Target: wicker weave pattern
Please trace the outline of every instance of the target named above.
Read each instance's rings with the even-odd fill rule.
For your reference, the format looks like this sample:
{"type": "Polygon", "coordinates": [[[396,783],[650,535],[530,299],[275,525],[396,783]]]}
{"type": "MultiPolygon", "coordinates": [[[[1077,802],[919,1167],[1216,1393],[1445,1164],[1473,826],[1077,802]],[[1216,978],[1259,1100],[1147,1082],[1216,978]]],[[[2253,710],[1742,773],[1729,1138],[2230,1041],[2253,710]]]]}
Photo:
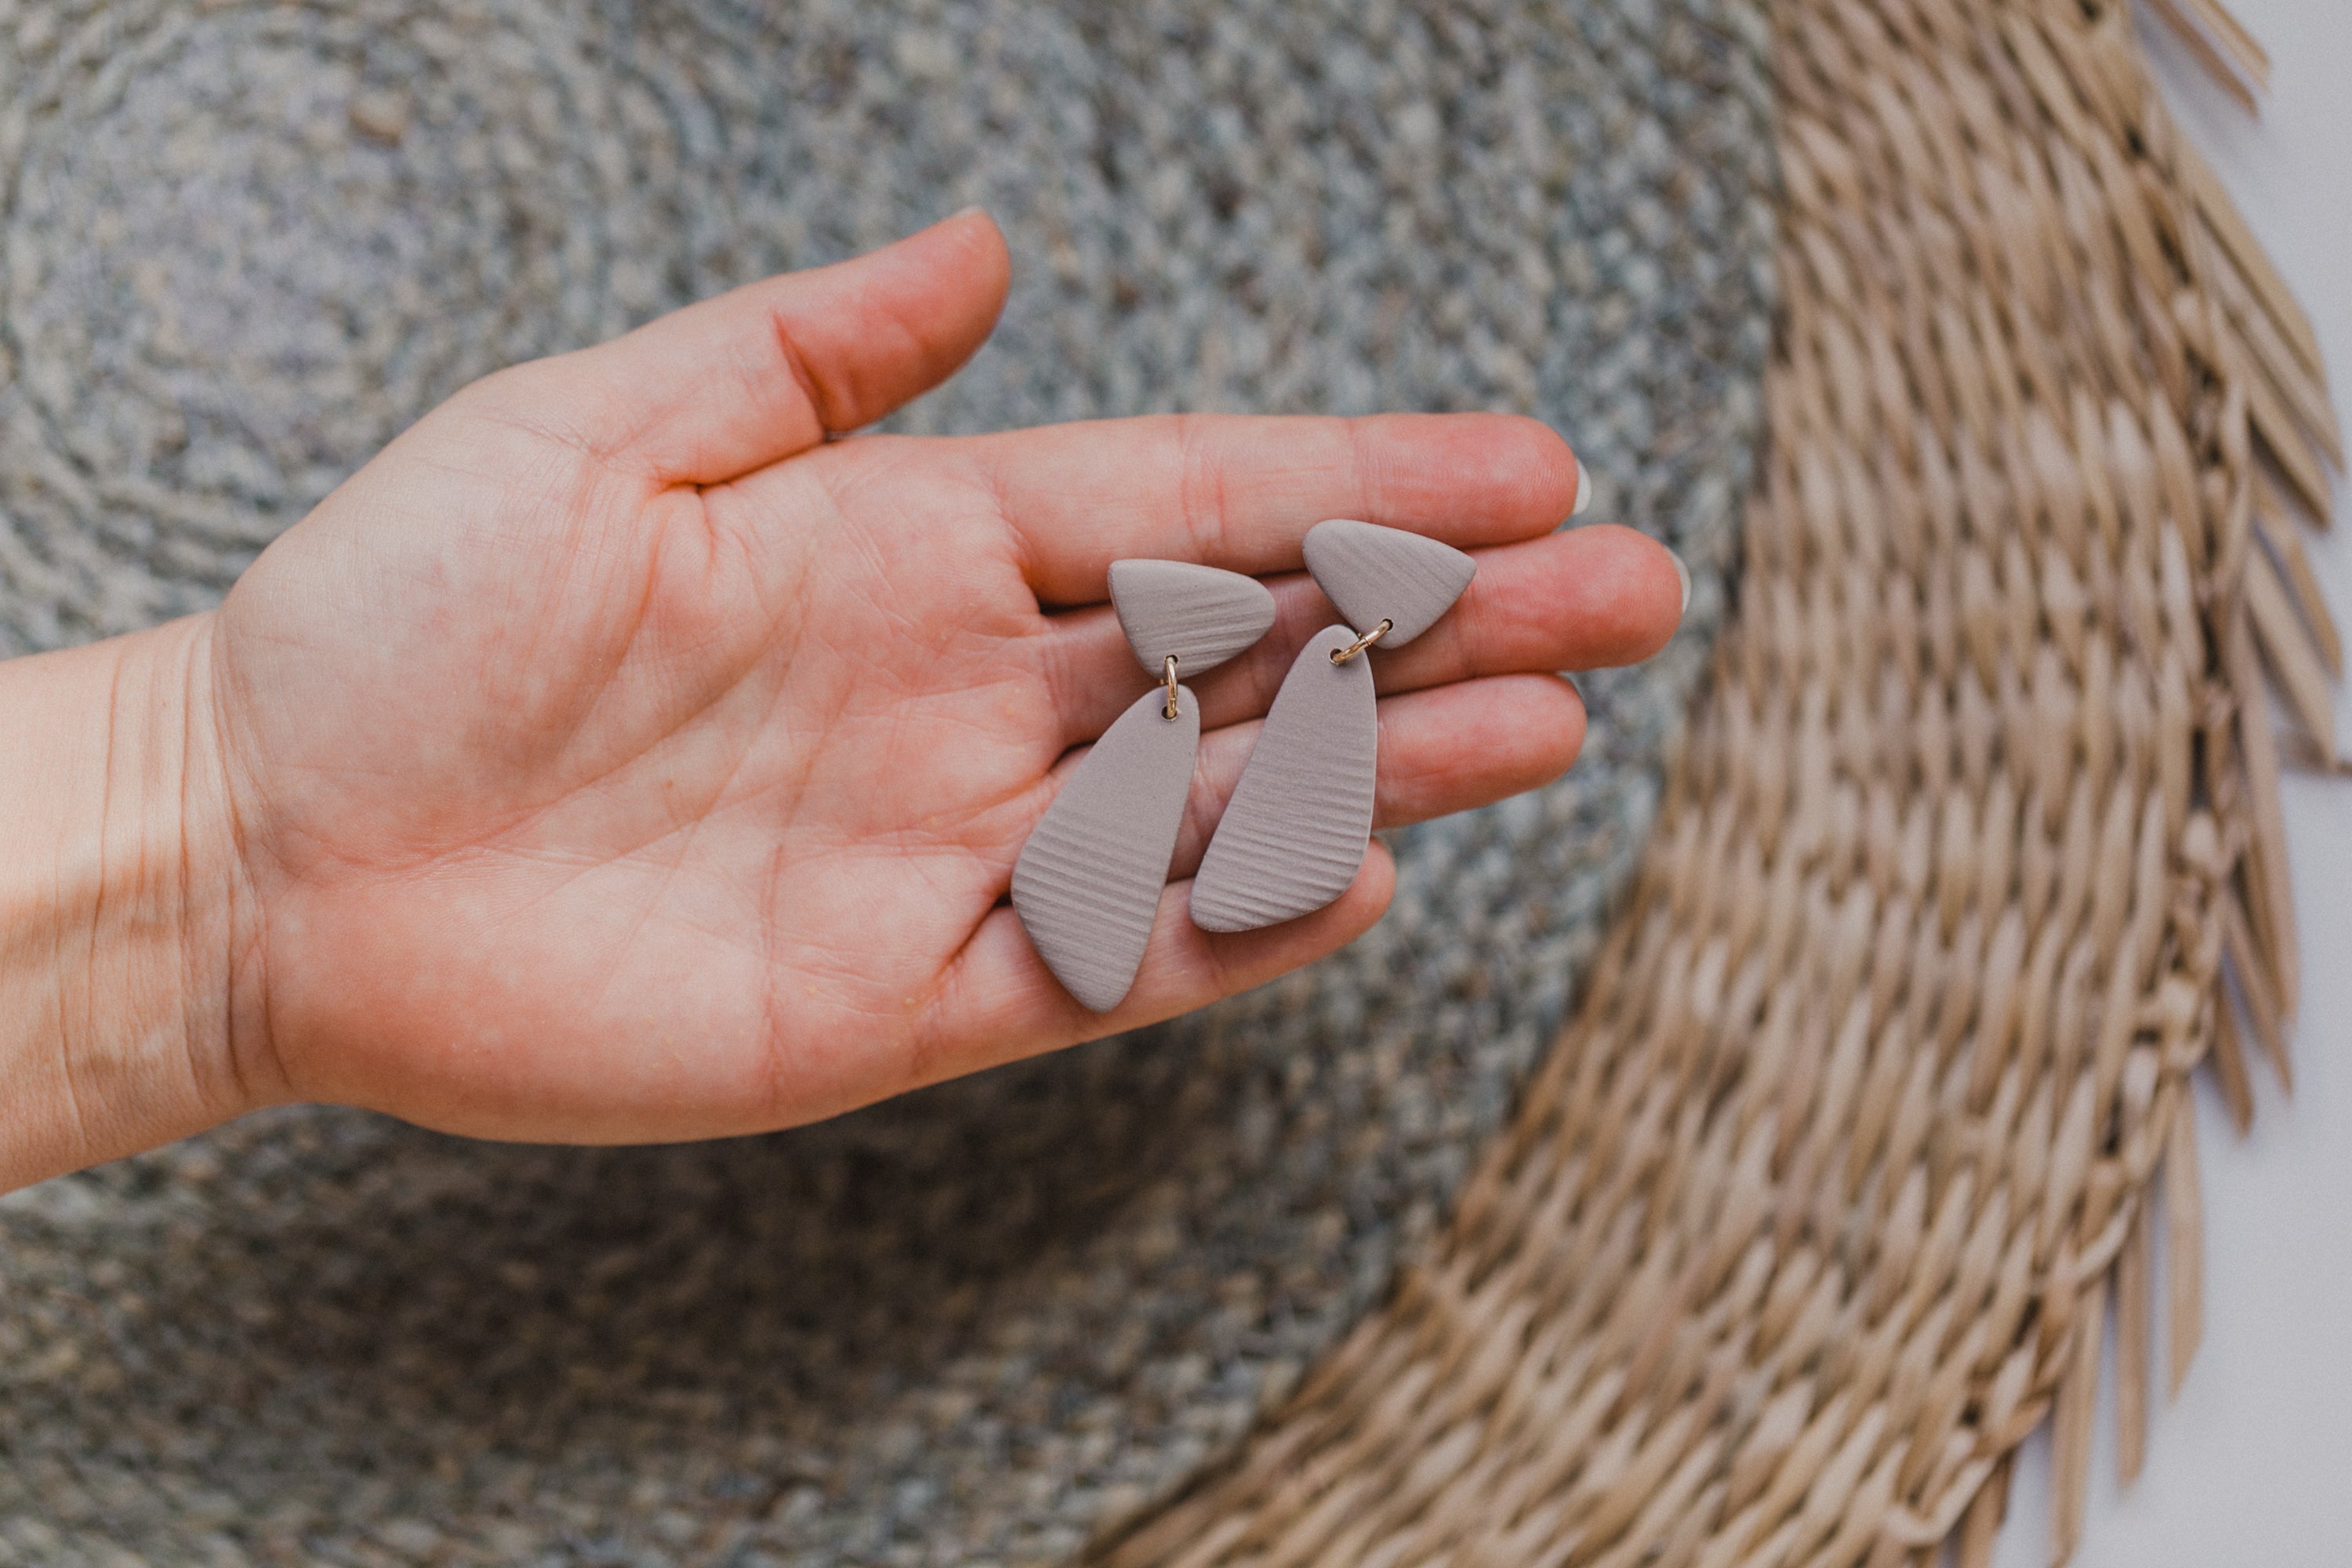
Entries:
{"type": "Polygon", "coordinates": [[[1924,1564],[1957,1529],[1962,1563],[1987,1561],[2017,1443],[2053,1417],[2059,1557],[2080,1530],[2107,1293],[2116,1291],[2122,1468],[2139,1466],[2151,1346],[2151,1184],[2163,1182],[2171,1242],[2169,1373],[2176,1384],[2199,1338],[2199,1197],[2188,1076],[2206,1058],[2242,1120],[2248,1106],[2233,994],[2279,1066],[2294,979],[2272,736],[2254,660],[2257,639],[2321,745],[2335,637],[2304,576],[2286,504],[2323,507],[2335,437],[2307,329],[2206,174],[2171,135],[2116,0],[1789,0],[1780,23],[1783,321],[1768,397],[1774,449],[1747,524],[1741,606],[1683,751],[1641,881],[1580,1008],[1436,1247],[1227,1471],[1104,1552],[1112,1563],[1771,1565],[1924,1564]]]}

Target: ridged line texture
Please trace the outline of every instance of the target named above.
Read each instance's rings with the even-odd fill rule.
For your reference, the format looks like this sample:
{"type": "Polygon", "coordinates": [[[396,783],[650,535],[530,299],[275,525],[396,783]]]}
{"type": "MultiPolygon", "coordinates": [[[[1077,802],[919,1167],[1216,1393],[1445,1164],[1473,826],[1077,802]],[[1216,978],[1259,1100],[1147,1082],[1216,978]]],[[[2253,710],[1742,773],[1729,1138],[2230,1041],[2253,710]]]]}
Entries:
{"type": "Polygon", "coordinates": [[[1192,780],[1201,729],[1197,701],[1190,689],[1179,686],[1177,717],[1164,716],[1165,693],[1157,688],[1137,700],[1100,738],[1070,774],[1024,845],[1012,879],[1012,901],[1039,955],[1071,994],[1094,1012],[1108,1012],[1126,997],[1148,946],[1192,780]]]}
{"type": "Polygon", "coordinates": [[[1330,903],[1352,882],[1369,843],[1376,776],[1377,713],[1370,666],[1363,655],[1335,666],[1328,656],[1356,639],[1347,626],[1335,626],[1319,632],[1296,657],[1202,863],[1191,894],[1192,919],[1204,931],[1250,931],[1301,916],[1330,903]]]}
{"type": "Polygon", "coordinates": [[[1130,558],[1111,563],[1108,574],[1109,589],[1121,626],[1141,667],[1156,678],[1161,674],[1164,658],[1178,658],[1181,677],[1200,674],[1255,644],[1273,624],[1276,609],[1271,593],[1256,579],[1236,573],[1191,563],[1130,558]]]}

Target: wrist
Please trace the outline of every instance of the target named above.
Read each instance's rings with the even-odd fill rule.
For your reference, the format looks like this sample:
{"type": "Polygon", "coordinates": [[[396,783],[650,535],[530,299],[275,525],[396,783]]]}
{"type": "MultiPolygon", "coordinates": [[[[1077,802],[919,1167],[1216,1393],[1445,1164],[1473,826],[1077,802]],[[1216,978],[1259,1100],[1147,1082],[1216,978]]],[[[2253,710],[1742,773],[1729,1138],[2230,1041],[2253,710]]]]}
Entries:
{"type": "Polygon", "coordinates": [[[169,1142],[218,1123],[278,1096],[265,1052],[238,1040],[231,1006],[251,920],[226,778],[211,679],[212,618],[198,616],[81,648],[0,663],[0,731],[11,738],[0,773],[0,1191],[169,1142]]]}

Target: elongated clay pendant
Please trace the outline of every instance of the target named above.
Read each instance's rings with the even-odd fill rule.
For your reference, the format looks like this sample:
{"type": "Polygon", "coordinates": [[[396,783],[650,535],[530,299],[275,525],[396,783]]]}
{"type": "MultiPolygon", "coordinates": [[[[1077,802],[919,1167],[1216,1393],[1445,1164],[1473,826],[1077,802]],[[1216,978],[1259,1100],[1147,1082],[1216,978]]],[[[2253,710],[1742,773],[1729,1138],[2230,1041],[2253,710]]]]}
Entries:
{"type": "Polygon", "coordinates": [[[1433,540],[1359,521],[1331,519],[1309,531],[1305,546],[1308,569],[1347,621],[1319,632],[1292,664],[1202,861],[1191,893],[1191,918],[1203,931],[1251,931],[1307,914],[1334,901],[1353,882],[1369,844],[1377,774],[1377,710],[1367,649],[1406,642],[1424,632],[1456,602],[1476,571],[1472,557],[1433,540]]]}
{"type": "Polygon", "coordinates": [[[1129,993],[1150,938],[1194,770],[1201,726],[1197,700],[1179,677],[1210,668],[1255,643],[1272,624],[1276,607],[1271,594],[1252,577],[1192,563],[1135,560],[1114,563],[1109,578],[1114,605],[1135,657],[1163,683],[1128,708],[1074,769],[1024,845],[1011,879],[1013,904],[1040,957],[1070,994],[1093,1012],[1110,1012],[1129,993]]]}
{"type": "Polygon", "coordinates": [[[1194,925],[1212,931],[1244,931],[1297,917],[1330,903],[1352,882],[1369,842],[1376,773],[1376,701],[1370,667],[1360,656],[1337,664],[1330,656],[1355,642],[1356,632],[1342,624],[1319,631],[1298,654],[1286,678],[1204,857],[1190,897],[1194,925]]]}

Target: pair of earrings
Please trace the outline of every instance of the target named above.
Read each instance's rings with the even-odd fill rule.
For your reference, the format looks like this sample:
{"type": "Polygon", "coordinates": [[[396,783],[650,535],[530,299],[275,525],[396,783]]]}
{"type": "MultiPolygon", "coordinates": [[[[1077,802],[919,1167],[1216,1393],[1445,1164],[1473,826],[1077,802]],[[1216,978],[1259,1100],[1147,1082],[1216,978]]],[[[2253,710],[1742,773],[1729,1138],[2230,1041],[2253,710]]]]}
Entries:
{"type": "MultiPolygon", "coordinates": [[[[1011,882],[1013,907],[1048,969],[1090,1011],[1108,1012],[1126,997],[1147,947],[1192,778],[1200,735],[1198,701],[1179,678],[1211,668],[1257,643],[1275,619],[1274,597],[1255,578],[1188,563],[1124,559],[1109,568],[1110,598],[1136,658],[1162,683],[1119,716],[1066,783],[1022,849],[1011,882]]],[[[1376,782],[1377,714],[1369,649],[1401,646],[1424,632],[1457,601],[1476,570],[1468,554],[1419,535],[1349,520],[1318,522],[1305,541],[1307,567],[1346,620],[1318,632],[1294,659],[1195,877],[1190,900],[1192,922],[1207,931],[1244,931],[1300,917],[1332,902],[1353,882],[1369,844],[1376,782]]]]}

